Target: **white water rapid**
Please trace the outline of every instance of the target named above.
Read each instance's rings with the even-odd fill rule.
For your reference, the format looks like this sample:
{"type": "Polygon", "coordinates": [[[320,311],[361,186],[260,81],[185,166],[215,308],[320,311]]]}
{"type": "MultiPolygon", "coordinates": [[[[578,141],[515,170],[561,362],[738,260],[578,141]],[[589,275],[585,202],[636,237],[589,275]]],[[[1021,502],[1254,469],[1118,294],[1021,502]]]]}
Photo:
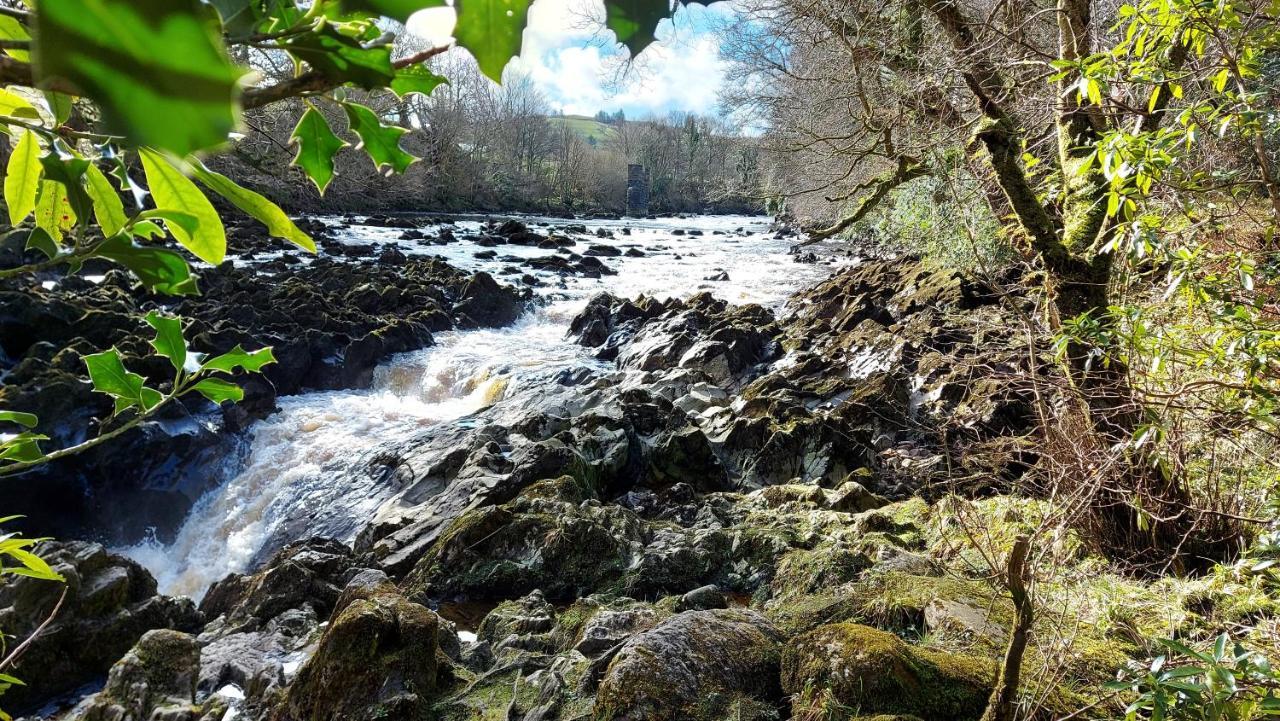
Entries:
{"type": "MultiPolygon", "coordinates": [[[[604,291],[631,298],[643,293],[665,297],[684,297],[705,290],[734,303],[757,302],[777,309],[794,290],[827,275],[830,267],[796,263],[787,252],[792,241],[773,238],[766,218],[706,216],[685,219],[585,221],[589,232],[602,228],[615,232],[615,239],[590,238],[590,242],[642,250],[644,257],[609,257],[602,260],[618,274],[594,279],[537,274],[547,284],[536,289],[542,301],[509,328],[438,333],[434,347],[393,357],[378,369],[371,389],[317,392],[279,399],[279,412],[252,426],[248,457],[239,472],[197,502],[171,544],[145,543],[121,550],[153,571],[163,593],[201,597],[211,582],[249,569],[262,546],[289,519],[306,518],[308,532],[351,540],[386,499],[388,491],[372,479],[363,484],[359,473],[345,473],[376,446],[412,435],[433,424],[458,422],[546,372],[597,361],[565,337],[570,320],[594,294],[604,291]],[[724,271],[729,280],[708,280],[724,271]]],[[[509,265],[501,256],[548,256],[548,250],[511,245],[498,246],[498,259],[478,260],[473,254],[484,249],[466,240],[433,248],[399,239],[400,229],[353,225],[342,231],[344,240],[394,244],[407,254],[437,254],[460,269],[488,271],[501,281],[513,281],[499,272],[509,265]]],[[[479,221],[458,222],[458,238],[477,229],[479,221]]],[[[566,223],[543,218],[522,218],[537,230],[536,222],[566,223]]]]}

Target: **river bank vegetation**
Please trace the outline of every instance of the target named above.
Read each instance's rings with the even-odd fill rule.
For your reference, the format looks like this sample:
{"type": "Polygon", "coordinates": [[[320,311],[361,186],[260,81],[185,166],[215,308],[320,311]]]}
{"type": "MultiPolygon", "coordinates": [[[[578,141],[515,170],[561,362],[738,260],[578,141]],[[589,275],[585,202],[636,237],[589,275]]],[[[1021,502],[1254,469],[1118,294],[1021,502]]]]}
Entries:
{"type": "MultiPolygon", "coordinates": [[[[5,133],[5,235],[0,285],[0,500],[28,516],[4,518],[0,570],[0,702],[22,714],[84,719],[699,719],[1256,719],[1280,713],[1280,458],[1276,439],[1280,194],[1280,6],[1272,0],[978,1],[743,0],[717,31],[733,74],[723,105],[762,134],[745,138],[729,122],[690,115],[634,120],[600,114],[600,137],[552,111],[530,79],[503,70],[521,47],[528,1],[457,0],[456,46],[424,46],[399,25],[432,3],[408,1],[46,0],[0,3],[0,123],[5,133]],[[405,386],[392,359],[503,326],[516,337],[553,326],[568,362],[521,375],[522,357],[466,377],[451,367],[449,391],[475,403],[458,423],[404,410],[358,447],[320,449],[292,504],[231,483],[253,459],[254,431],[308,393],[405,386]],[[121,548],[182,547],[183,524],[214,508],[227,488],[243,495],[212,540],[244,562],[178,597],[121,548]],[[775,224],[564,218],[621,213],[629,163],[649,168],[653,212],[772,212],[775,224]],[[613,295],[611,277],[698,269],[679,294],[613,295]],[[537,211],[557,219],[398,214],[400,210],[537,211]],[[699,258],[737,259],[744,243],[759,244],[760,259],[725,270],[699,258]],[[764,301],[786,267],[798,278],[784,304],[764,301]]],[[[676,7],[662,0],[606,0],[603,30],[637,54],[676,7]]]]}

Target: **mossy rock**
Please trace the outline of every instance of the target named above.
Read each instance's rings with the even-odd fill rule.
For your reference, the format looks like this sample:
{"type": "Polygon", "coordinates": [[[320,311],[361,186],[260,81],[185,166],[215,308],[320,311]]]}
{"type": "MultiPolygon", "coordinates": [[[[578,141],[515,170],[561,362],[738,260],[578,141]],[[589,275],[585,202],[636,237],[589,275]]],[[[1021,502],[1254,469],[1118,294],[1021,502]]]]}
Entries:
{"type": "Polygon", "coordinates": [[[970,721],[981,716],[991,691],[996,669],[993,661],[910,646],[892,633],[853,623],[840,623],[821,627],[791,640],[784,649],[781,665],[783,690],[791,694],[801,694],[807,689],[827,690],[834,701],[865,714],[915,715],[935,721],[970,721]]]}
{"type": "Polygon", "coordinates": [[[415,721],[426,717],[435,686],[439,660],[437,653],[439,620],[434,613],[421,605],[407,601],[385,577],[359,576],[344,590],[332,620],[315,653],[299,671],[280,706],[274,710],[272,721],[328,721],[335,718],[345,721],[415,721]]]}
{"type": "Polygon", "coordinates": [[[767,718],[754,714],[761,708],[777,704],[782,694],[777,685],[781,636],[763,616],[747,610],[717,609],[680,613],[629,640],[611,662],[600,685],[593,717],[594,721],[718,721],[729,718],[731,708],[752,713],[743,718],[767,718]]]}

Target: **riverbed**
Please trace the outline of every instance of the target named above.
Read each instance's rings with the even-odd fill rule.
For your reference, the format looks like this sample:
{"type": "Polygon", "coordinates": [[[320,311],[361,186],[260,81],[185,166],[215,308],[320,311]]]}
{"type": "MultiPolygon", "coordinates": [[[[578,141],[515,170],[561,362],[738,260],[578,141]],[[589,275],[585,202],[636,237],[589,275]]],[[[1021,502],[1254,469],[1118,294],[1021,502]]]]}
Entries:
{"type": "Polygon", "coordinates": [[[466,424],[470,415],[499,401],[519,405],[519,396],[569,368],[602,364],[565,335],[571,320],[596,293],[609,292],[619,296],[687,297],[704,291],[736,304],[757,303],[778,311],[792,292],[829,274],[830,264],[798,263],[789,251],[795,240],[775,235],[767,218],[739,216],[700,216],[687,218],[568,221],[534,217],[520,218],[536,232],[561,232],[575,240],[574,253],[594,252],[615,274],[593,278],[532,271],[518,265],[521,260],[549,254],[545,249],[514,245],[486,248],[471,239],[486,219],[461,217],[452,226],[459,240],[441,247],[402,239],[402,230],[327,218],[342,242],[396,247],[407,255],[438,255],[459,269],[488,272],[503,283],[532,283],[535,299],[519,321],[505,328],[442,332],[431,347],[395,356],[376,370],[372,386],[361,390],[315,392],[281,398],[278,411],[247,430],[248,453],[226,473],[227,480],[197,501],[171,544],[148,541],[121,550],[153,571],[162,593],[200,598],[210,584],[228,574],[251,570],[268,552],[296,535],[327,536],[350,542],[395,490],[381,477],[358,472],[380,448],[406,441],[427,428],[444,424],[466,424]],[[564,226],[584,224],[586,233],[564,226]]]}

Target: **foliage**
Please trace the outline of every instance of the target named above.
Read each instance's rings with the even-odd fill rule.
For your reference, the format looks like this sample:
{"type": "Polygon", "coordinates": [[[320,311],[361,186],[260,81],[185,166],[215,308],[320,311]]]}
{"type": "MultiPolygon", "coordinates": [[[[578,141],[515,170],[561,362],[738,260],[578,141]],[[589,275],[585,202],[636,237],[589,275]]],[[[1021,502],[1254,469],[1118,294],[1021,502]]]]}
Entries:
{"type": "Polygon", "coordinates": [[[1227,634],[1217,637],[1212,649],[1204,652],[1196,651],[1176,640],[1168,639],[1159,642],[1167,651],[1147,664],[1135,664],[1121,671],[1119,679],[1107,685],[1112,690],[1129,693],[1132,698],[1126,709],[1126,718],[1130,721],[1140,718],[1155,721],[1243,721],[1280,715],[1280,671],[1273,669],[1267,657],[1231,641],[1227,634]]]}

